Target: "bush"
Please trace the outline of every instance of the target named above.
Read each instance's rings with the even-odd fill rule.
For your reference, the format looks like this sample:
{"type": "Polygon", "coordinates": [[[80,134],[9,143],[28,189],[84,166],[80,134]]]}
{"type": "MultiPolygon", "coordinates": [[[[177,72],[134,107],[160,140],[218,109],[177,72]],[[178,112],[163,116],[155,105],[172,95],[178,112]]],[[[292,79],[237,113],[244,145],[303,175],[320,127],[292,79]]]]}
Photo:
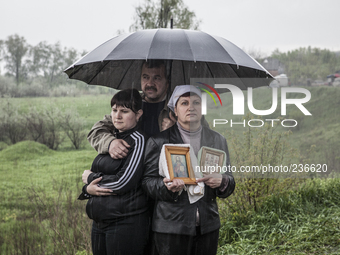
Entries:
{"type": "Polygon", "coordinates": [[[29,85],[27,84],[20,84],[17,97],[44,97],[49,96],[49,91],[46,85],[45,85],[42,83],[36,82],[29,85]]]}
{"type": "Polygon", "coordinates": [[[42,97],[49,96],[49,92],[48,88],[43,82],[38,80],[31,83],[22,83],[18,85],[16,85],[13,79],[14,78],[0,76],[0,97],[42,97]]]}
{"type": "Polygon", "coordinates": [[[0,97],[10,96],[10,88],[16,86],[15,83],[14,79],[9,77],[5,77],[0,75],[0,97]]]}
{"type": "Polygon", "coordinates": [[[76,87],[75,85],[63,85],[56,87],[51,90],[50,92],[50,96],[55,97],[63,97],[70,96],[75,97],[76,95],[80,95],[81,93],[76,87]]]}
{"type": "Polygon", "coordinates": [[[84,122],[80,117],[76,110],[72,109],[65,112],[60,111],[60,109],[54,105],[46,106],[41,109],[34,107],[29,108],[29,111],[23,115],[18,113],[18,107],[8,102],[0,106],[1,111],[0,114],[0,142],[4,142],[6,144],[14,144],[26,139],[41,143],[45,145],[50,149],[57,150],[60,145],[65,139],[65,134],[71,141],[73,146],[77,149],[81,148],[86,140],[86,133],[84,129],[84,122]]]}
{"type": "Polygon", "coordinates": [[[38,110],[34,107],[30,109],[26,116],[27,128],[29,132],[29,136],[31,140],[39,142],[46,145],[51,149],[56,150],[63,141],[64,140],[64,136],[61,129],[61,121],[63,117],[58,107],[53,106],[49,106],[42,109],[43,110],[38,110]]]}
{"type": "Polygon", "coordinates": [[[63,139],[63,137],[60,131],[60,121],[59,110],[52,107],[49,109],[46,108],[41,111],[37,111],[36,108],[31,108],[28,114],[23,115],[18,113],[18,109],[19,108],[8,102],[1,106],[0,123],[0,141],[12,144],[25,140],[26,138],[43,143],[52,149],[57,149],[63,139]]]}
{"type": "Polygon", "coordinates": [[[0,141],[2,141],[14,144],[18,142],[23,141],[26,137],[27,131],[26,126],[26,122],[23,116],[18,113],[18,108],[12,104],[8,102],[4,103],[6,104],[1,105],[0,122],[0,141]]]}
{"type": "Polygon", "coordinates": [[[77,112],[71,109],[68,109],[68,110],[63,116],[61,119],[61,126],[63,130],[68,137],[71,141],[76,150],[77,149],[78,149],[84,144],[87,133],[84,129],[84,121],[82,120],[77,112]]]}
{"type": "Polygon", "coordinates": [[[7,94],[8,97],[21,97],[21,95],[19,86],[18,86],[15,84],[11,85],[13,86],[8,87],[7,94]]]}
{"type": "Polygon", "coordinates": [[[38,111],[35,107],[31,107],[26,115],[27,127],[30,136],[33,141],[37,141],[43,136],[46,131],[45,124],[44,126],[45,118],[45,117],[42,111],[38,111]]]}
{"type": "Polygon", "coordinates": [[[232,165],[241,170],[241,166],[250,168],[254,171],[234,173],[236,180],[236,190],[228,200],[220,200],[220,203],[227,203],[228,211],[239,214],[246,215],[251,211],[257,211],[259,206],[265,198],[273,194],[289,190],[302,180],[297,176],[281,173],[263,173],[261,167],[266,166],[283,166],[288,165],[293,162],[298,164],[301,160],[298,152],[290,147],[287,137],[290,133],[279,133],[268,124],[265,128],[257,129],[249,127],[247,131],[243,133],[243,137],[236,137],[235,134],[230,134],[229,144],[230,156],[232,165]]]}
{"type": "Polygon", "coordinates": [[[57,150],[59,146],[63,141],[64,137],[61,131],[61,116],[59,108],[58,108],[52,106],[45,108],[42,113],[42,118],[44,118],[43,123],[44,121],[44,127],[43,129],[44,131],[38,141],[44,144],[50,148],[50,149],[57,150]]]}

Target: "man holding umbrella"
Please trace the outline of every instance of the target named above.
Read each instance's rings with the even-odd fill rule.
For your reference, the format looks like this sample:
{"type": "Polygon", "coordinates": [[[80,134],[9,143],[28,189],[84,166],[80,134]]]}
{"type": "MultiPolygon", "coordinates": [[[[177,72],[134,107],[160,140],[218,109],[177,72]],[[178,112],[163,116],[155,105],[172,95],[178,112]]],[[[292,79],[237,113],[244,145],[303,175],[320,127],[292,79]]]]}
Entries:
{"type": "MultiPolygon", "coordinates": [[[[167,96],[177,85],[190,84],[192,78],[206,79],[225,78],[232,78],[237,80],[237,86],[243,89],[250,87],[257,87],[269,84],[273,78],[261,65],[235,45],[227,40],[217,36],[210,35],[202,31],[175,29],[147,29],[117,36],[104,43],[77,61],[64,71],[72,79],[79,80],[91,85],[101,85],[118,89],[131,88],[136,88],[144,93],[142,128],[147,134],[152,135],[167,129],[174,124],[173,118],[168,114],[167,103],[167,96]],[[169,61],[169,68],[165,63],[152,65],[153,59],[161,59],[169,61]],[[141,79],[141,88],[139,86],[139,79],[141,79]],[[167,77],[171,77],[171,84],[167,77]],[[141,64],[147,60],[146,64],[141,64]]],[[[95,124],[88,136],[89,143],[100,153],[109,153],[114,159],[123,158],[128,150],[129,145],[115,138],[111,132],[115,129],[108,114],[103,120],[95,124]]]]}
{"type": "MultiPolygon", "coordinates": [[[[172,126],[176,121],[167,108],[167,93],[169,90],[169,82],[166,62],[162,60],[149,60],[142,63],[141,82],[141,88],[143,92],[143,110],[144,114],[141,121],[141,128],[147,135],[151,136],[172,126]]],[[[88,140],[93,148],[94,148],[101,154],[108,153],[115,159],[126,157],[130,145],[121,139],[116,139],[111,132],[114,128],[110,115],[105,115],[104,119],[96,123],[92,128],[88,135],[88,140]]]]}
{"type": "MultiPolygon", "coordinates": [[[[131,88],[139,88],[137,80],[142,79],[141,85],[144,96],[145,104],[157,104],[164,101],[164,108],[159,111],[159,107],[156,115],[159,120],[152,120],[152,127],[160,128],[148,134],[151,135],[170,127],[173,123],[167,113],[165,100],[167,93],[174,89],[176,85],[190,84],[190,78],[233,78],[237,79],[237,85],[242,89],[267,85],[272,81],[273,77],[260,64],[238,47],[226,39],[208,34],[202,31],[175,29],[146,29],[127,34],[122,34],[107,41],[77,61],[65,70],[70,79],[80,80],[92,85],[102,85],[118,89],[131,88]],[[143,71],[155,68],[162,69],[158,66],[149,65],[155,60],[163,59],[168,63],[164,65],[164,72],[160,72],[160,81],[155,75],[151,76],[153,84],[143,83],[143,76],[139,68],[143,67],[143,71]],[[147,60],[148,66],[140,65],[147,60]],[[171,84],[167,78],[171,76],[171,84]]],[[[88,137],[91,144],[99,153],[110,153],[112,157],[124,157],[124,152],[127,146],[117,141],[110,143],[115,137],[109,132],[114,128],[107,115],[104,120],[95,124],[88,137]]],[[[150,123],[143,126],[149,131],[150,123]]],[[[149,120],[144,115],[142,121],[149,120]]],[[[144,114],[148,112],[143,108],[144,114]]],[[[149,108],[155,109],[155,106],[149,108]]]]}

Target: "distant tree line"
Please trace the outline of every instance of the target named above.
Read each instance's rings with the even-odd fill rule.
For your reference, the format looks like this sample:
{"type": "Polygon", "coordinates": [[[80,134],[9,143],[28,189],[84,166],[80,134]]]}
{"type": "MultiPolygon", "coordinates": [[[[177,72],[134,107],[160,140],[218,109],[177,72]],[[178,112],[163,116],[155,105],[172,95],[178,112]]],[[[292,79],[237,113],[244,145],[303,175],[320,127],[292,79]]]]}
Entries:
{"type": "Polygon", "coordinates": [[[84,51],[80,52],[72,48],[62,47],[60,43],[50,44],[45,41],[41,42],[34,46],[28,44],[25,38],[16,34],[9,36],[4,40],[0,40],[0,64],[4,66],[5,72],[5,76],[14,77],[16,85],[23,83],[32,83],[35,79],[43,80],[44,83],[50,87],[57,86],[63,83],[67,82],[67,75],[63,73],[63,70],[72,64],[80,57],[86,53],[84,51]]]}
{"type": "MultiPolygon", "coordinates": [[[[73,80],[69,80],[63,70],[69,66],[86,53],[85,51],[80,52],[73,48],[62,47],[60,43],[50,44],[44,41],[32,46],[27,43],[25,38],[16,34],[10,36],[5,40],[0,40],[0,64],[4,67],[5,71],[4,75],[13,79],[18,87],[20,84],[31,85],[17,92],[18,88],[8,88],[7,82],[0,78],[0,97],[7,93],[12,97],[31,96],[47,96],[52,91],[49,89],[70,83],[76,84],[77,82],[73,80]]],[[[301,48],[286,52],[281,52],[277,48],[269,57],[278,59],[285,66],[285,72],[293,85],[307,85],[307,81],[320,79],[325,81],[327,76],[334,73],[340,69],[340,53],[331,51],[326,49],[308,47],[306,48],[301,48]]],[[[176,8],[166,1],[162,4],[163,8],[155,5],[150,1],[146,1],[146,5],[137,7],[136,10],[137,15],[141,11],[146,14],[149,8],[156,9],[148,14],[154,14],[153,23],[144,21],[152,16],[136,18],[134,30],[144,28],[163,27],[168,26],[168,21],[176,8]],[[170,11],[164,19],[164,12],[166,10],[170,11]],[[139,27],[137,21],[141,22],[139,27]],[[153,8],[149,7],[153,4],[153,8]]],[[[192,18],[187,22],[180,22],[185,28],[198,28],[199,21],[194,21],[194,13],[185,16],[192,18]],[[183,25],[187,23],[187,27],[183,25]]],[[[248,52],[261,63],[265,58],[256,52],[248,52]]]]}
{"type": "Polygon", "coordinates": [[[340,52],[333,52],[327,49],[314,48],[308,47],[301,48],[286,52],[280,52],[278,49],[273,52],[271,56],[273,58],[277,58],[285,67],[285,72],[290,79],[291,83],[295,85],[307,85],[307,80],[315,80],[319,79],[325,81],[327,76],[334,73],[340,69],[340,52]]]}

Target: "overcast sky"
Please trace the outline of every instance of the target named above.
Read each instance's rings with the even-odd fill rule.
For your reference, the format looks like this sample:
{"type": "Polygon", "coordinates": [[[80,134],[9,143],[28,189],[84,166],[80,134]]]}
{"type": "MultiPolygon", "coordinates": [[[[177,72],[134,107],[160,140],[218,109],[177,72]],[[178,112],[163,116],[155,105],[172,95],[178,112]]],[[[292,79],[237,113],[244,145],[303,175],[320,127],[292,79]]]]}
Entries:
{"type": "MultiPolygon", "coordinates": [[[[202,31],[225,38],[247,51],[254,50],[269,54],[277,47],[281,52],[309,46],[329,49],[335,51],[340,51],[339,15],[340,9],[340,1],[336,0],[213,0],[206,1],[191,0],[184,0],[185,4],[196,13],[197,17],[202,20],[200,27],[202,31]]],[[[54,0],[1,0],[0,29],[0,39],[4,40],[10,35],[17,34],[24,37],[30,45],[35,45],[42,41],[46,41],[52,44],[59,41],[62,46],[89,51],[116,35],[118,29],[122,29],[128,32],[133,20],[136,5],[145,1],[139,0],[54,0]]]]}

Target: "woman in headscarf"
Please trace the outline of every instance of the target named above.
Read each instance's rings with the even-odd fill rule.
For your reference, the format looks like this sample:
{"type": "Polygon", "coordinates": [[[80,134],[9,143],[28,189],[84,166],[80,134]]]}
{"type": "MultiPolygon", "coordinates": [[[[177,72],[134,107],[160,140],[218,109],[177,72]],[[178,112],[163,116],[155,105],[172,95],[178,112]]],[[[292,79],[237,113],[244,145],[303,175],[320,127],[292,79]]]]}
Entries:
{"type": "Polygon", "coordinates": [[[176,124],[161,133],[150,138],[147,142],[145,154],[144,168],[143,187],[146,192],[155,202],[152,224],[152,229],[154,233],[154,242],[159,255],[172,254],[180,255],[199,254],[205,255],[216,254],[217,250],[220,224],[218,209],[216,201],[216,197],[225,198],[232,194],[235,187],[234,179],[231,172],[210,174],[196,180],[198,182],[204,182],[204,195],[195,202],[191,203],[189,198],[188,189],[184,189],[185,186],[183,180],[174,178],[172,181],[164,177],[159,174],[159,167],[160,153],[164,144],[190,144],[196,156],[202,146],[218,149],[224,151],[226,156],[226,166],[230,165],[228,149],[226,139],[218,133],[201,124],[202,123],[201,104],[201,94],[200,90],[193,86],[189,85],[176,86],[168,104],[169,108],[173,110],[177,118],[176,124]]]}

